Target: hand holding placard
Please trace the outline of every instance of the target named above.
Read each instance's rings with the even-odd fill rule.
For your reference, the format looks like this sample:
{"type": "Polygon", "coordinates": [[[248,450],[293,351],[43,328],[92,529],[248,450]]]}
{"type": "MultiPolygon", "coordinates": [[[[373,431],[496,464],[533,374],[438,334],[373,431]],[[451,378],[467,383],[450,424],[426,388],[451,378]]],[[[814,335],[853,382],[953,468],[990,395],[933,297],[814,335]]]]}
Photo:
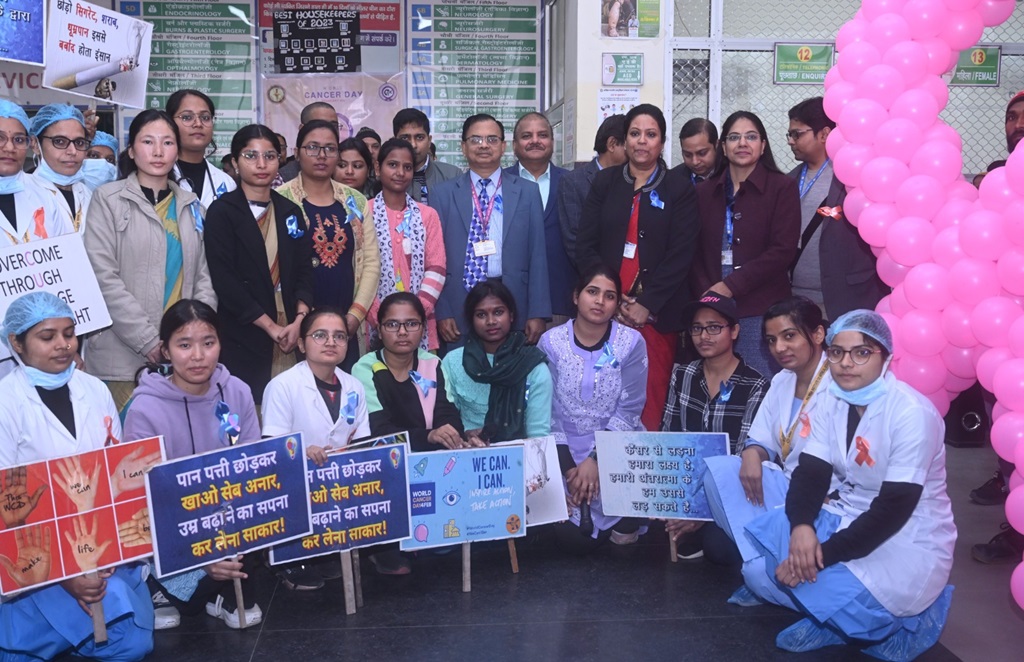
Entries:
{"type": "Polygon", "coordinates": [[[0,563],[19,586],[23,588],[44,582],[49,578],[51,562],[51,530],[48,526],[39,525],[17,530],[14,535],[18,553],[17,559],[12,563],[6,556],[0,555],[0,563]]]}
{"type": "Polygon", "coordinates": [[[18,467],[2,471],[2,487],[0,493],[0,518],[8,529],[23,525],[37,505],[46,487],[41,485],[30,497],[27,491],[27,467],[18,467]]]}

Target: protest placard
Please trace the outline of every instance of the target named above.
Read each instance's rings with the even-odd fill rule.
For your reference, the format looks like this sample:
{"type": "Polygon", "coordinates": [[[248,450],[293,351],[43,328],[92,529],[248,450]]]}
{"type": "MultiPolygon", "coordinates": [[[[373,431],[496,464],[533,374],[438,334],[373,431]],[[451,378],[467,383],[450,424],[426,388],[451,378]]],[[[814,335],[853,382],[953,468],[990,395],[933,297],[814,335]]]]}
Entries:
{"type": "Polygon", "coordinates": [[[71,456],[0,470],[0,521],[5,529],[0,532],[0,592],[7,595],[151,555],[153,551],[148,509],[144,491],[144,475],[147,469],[163,459],[162,440],[158,437],[110,446],[71,456]]]}
{"type": "Polygon", "coordinates": [[[712,517],[702,483],[706,467],[703,458],[728,454],[729,445],[728,436],[722,433],[661,432],[596,432],[596,438],[602,507],[606,515],[626,517],[651,517],[711,521],[712,517]]]}
{"type": "Polygon", "coordinates": [[[311,495],[312,534],[271,548],[270,557],[272,565],[398,540],[409,537],[409,482],[406,458],[408,453],[408,445],[397,443],[349,450],[342,449],[329,453],[327,463],[319,467],[307,459],[306,475],[311,495]]]}
{"type": "Polygon", "coordinates": [[[44,44],[45,6],[43,0],[3,0],[0,4],[0,60],[25,63],[40,66],[44,65],[44,44]]]}
{"type": "Polygon", "coordinates": [[[80,0],[48,0],[48,25],[45,43],[46,66],[43,79],[44,87],[66,91],[73,94],[135,108],[144,107],[150,57],[153,27],[150,23],[129,17],[121,13],[80,0]]]}
{"type": "Polygon", "coordinates": [[[152,519],[154,557],[157,577],[161,577],[311,534],[310,499],[301,434],[295,433],[182,458],[155,467],[146,474],[146,491],[152,519]]]}
{"type": "Polygon", "coordinates": [[[521,537],[525,535],[525,482],[523,470],[523,447],[519,445],[473,449],[449,450],[409,454],[412,537],[401,542],[402,550],[414,550],[470,542],[521,537]]]}
{"type": "Polygon", "coordinates": [[[568,516],[564,483],[561,474],[555,437],[549,436],[492,444],[498,446],[522,443],[524,456],[524,473],[526,496],[525,501],[527,527],[568,520],[568,516]]]}

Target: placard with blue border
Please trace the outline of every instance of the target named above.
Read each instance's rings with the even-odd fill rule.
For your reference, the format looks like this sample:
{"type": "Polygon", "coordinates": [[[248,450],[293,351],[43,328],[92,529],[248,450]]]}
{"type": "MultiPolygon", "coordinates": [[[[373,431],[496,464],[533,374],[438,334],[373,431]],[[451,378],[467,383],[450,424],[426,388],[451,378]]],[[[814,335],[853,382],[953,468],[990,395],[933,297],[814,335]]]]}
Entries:
{"type": "MultiPolygon", "coordinates": [[[[0,5],[0,59],[40,66],[45,65],[44,48],[45,8],[43,0],[3,0],[0,5]]],[[[70,0],[60,0],[59,4],[70,6],[70,0]]]]}
{"type": "Polygon", "coordinates": [[[311,534],[310,498],[301,434],[296,433],[178,459],[155,467],[146,474],[147,498],[151,515],[156,575],[161,577],[311,534]]]}
{"type": "Polygon", "coordinates": [[[474,449],[448,450],[409,454],[412,537],[401,542],[401,549],[408,551],[471,542],[521,537],[525,535],[525,486],[522,446],[504,446],[474,449]]]}
{"type": "Polygon", "coordinates": [[[729,454],[728,435],[723,433],[664,432],[596,432],[601,501],[605,515],[625,517],[650,517],[709,521],[713,519],[703,487],[703,477],[706,470],[704,458],[729,454]]]}

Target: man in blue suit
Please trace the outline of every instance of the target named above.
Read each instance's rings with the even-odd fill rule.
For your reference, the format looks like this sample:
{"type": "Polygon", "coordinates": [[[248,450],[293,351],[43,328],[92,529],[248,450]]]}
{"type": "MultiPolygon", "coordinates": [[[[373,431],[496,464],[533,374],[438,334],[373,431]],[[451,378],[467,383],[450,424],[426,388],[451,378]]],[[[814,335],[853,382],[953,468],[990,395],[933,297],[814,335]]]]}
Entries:
{"type": "Polygon", "coordinates": [[[462,128],[462,149],[470,170],[457,178],[437,184],[431,192],[431,206],[439,213],[444,237],[447,262],[447,279],[435,309],[439,334],[449,347],[459,347],[468,327],[462,311],[468,290],[486,278],[500,278],[515,298],[520,318],[514,321],[514,328],[525,330],[529,342],[536,343],[545,328],[551,309],[541,196],[537,184],[501,170],[501,159],[505,149],[504,126],[491,115],[479,114],[467,118],[462,128]]]}
{"type": "Polygon", "coordinates": [[[544,227],[553,325],[562,324],[573,314],[575,308],[572,302],[572,295],[577,275],[563,244],[559,220],[558,193],[561,178],[570,171],[551,164],[554,145],[553,130],[547,117],[537,112],[529,112],[518,119],[513,130],[513,151],[518,161],[511,167],[504,169],[505,175],[517,175],[523,179],[537,183],[539,188],[544,212],[544,227]]]}

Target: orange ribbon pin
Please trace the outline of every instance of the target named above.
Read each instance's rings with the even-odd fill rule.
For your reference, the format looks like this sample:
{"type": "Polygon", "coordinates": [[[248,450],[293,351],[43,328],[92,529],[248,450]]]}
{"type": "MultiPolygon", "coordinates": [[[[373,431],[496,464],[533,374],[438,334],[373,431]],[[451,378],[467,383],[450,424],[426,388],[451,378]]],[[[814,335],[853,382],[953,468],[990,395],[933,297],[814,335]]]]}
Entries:
{"type": "Polygon", "coordinates": [[[855,442],[858,453],[854,460],[858,465],[862,465],[866,462],[869,468],[874,466],[875,460],[870,455],[870,445],[867,439],[857,435],[855,442]]]}
{"type": "Polygon", "coordinates": [[[45,214],[43,208],[39,208],[33,213],[34,227],[34,233],[38,239],[47,239],[48,235],[45,228],[45,214]]]}
{"type": "Polygon", "coordinates": [[[807,438],[811,432],[811,425],[810,420],[808,414],[804,412],[800,414],[799,419],[801,426],[799,434],[801,438],[807,438]]]}

